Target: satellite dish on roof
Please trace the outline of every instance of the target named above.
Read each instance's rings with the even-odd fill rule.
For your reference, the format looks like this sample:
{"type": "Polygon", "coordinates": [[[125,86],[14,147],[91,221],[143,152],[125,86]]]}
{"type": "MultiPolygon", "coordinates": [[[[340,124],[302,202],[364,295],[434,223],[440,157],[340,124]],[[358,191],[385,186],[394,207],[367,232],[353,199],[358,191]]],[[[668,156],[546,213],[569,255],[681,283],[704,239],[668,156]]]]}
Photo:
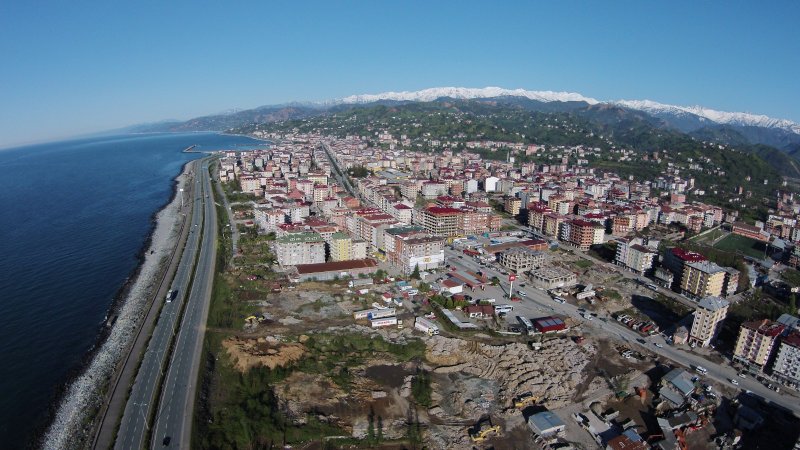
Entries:
{"type": "Polygon", "coordinates": [[[584,287],[583,292],[587,292],[592,290],[593,289],[593,285],[591,284],[589,284],[584,287]]]}

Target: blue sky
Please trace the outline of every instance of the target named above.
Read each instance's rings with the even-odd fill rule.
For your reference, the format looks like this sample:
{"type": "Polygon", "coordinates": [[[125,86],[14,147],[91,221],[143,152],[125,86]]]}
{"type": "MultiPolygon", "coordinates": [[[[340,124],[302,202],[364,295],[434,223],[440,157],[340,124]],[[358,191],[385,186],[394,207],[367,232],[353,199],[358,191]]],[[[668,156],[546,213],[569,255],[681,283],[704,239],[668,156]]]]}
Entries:
{"type": "Polygon", "coordinates": [[[649,99],[678,105],[701,105],[721,110],[759,113],[800,122],[800,69],[800,35],[796,28],[800,14],[800,2],[590,1],[516,2],[423,1],[321,2],[172,1],[150,2],[31,2],[8,0],[0,3],[0,146],[46,140],[164,119],[184,119],[234,108],[246,108],[297,100],[322,100],[354,94],[445,86],[521,88],[578,92],[598,99],[649,99]]]}

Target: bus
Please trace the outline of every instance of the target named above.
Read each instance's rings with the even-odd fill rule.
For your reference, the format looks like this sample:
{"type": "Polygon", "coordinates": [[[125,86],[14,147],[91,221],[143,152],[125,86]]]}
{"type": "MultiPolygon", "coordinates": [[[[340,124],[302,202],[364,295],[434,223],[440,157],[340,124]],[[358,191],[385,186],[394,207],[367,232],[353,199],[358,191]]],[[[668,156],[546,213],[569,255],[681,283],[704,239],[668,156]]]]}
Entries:
{"type": "Polygon", "coordinates": [[[534,330],[533,325],[530,320],[526,318],[521,316],[516,317],[520,324],[524,327],[526,332],[530,333],[534,330]]]}

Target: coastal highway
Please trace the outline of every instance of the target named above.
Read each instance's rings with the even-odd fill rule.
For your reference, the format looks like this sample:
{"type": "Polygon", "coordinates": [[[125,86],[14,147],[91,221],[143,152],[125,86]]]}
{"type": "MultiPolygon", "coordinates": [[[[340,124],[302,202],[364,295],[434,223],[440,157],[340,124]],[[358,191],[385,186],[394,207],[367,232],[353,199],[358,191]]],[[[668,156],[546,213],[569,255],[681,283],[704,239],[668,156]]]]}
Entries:
{"type": "Polygon", "coordinates": [[[202,181],[203,200],[203,233],[194,277],[165,378],[152,432],[151,448],[189,448],[194,405],[199,369],[202,356],[202,347],[214,276],[216,256],[217,221],[215,204],[208,171],[208,163],[205,162],[197,177],[202,181]]]}
{"type": "MultiPolygon", "coordinates": [[[[185,301],[191,278],[192,271],[199,247],[201,230],[203,226],[204,200],[202,177],[204,170],[198,170],[194,181],[193,194],[197,199],[192,212],[188,239],[170,288],[176,292],[174,300],[166,303],[164,299],[156,299],[164,304],[141,363],[124,410],[114,448],[119,449],[137,449],[144,448],[150,426],[150,419],[155,406],[157,388],[162,377],[164,364],[167,358],[182,306],[185,301]]],[[[201,163],[204,168],[208,163],[201,163]]]]}

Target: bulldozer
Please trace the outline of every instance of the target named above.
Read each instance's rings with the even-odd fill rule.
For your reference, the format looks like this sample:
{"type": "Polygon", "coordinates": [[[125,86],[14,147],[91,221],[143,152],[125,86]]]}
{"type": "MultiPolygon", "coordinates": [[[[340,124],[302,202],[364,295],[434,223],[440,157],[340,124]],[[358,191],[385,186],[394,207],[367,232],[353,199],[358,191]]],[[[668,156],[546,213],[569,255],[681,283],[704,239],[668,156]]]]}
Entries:
{"type": "Polygon", "coordinates": [[[487,439],[491,434],[500,435],[501,429],[499,425],[493,425],[490,417],[481,420],[473,427],[467,429],[468,432],[473,442],[481,442],[487,439]]]}
{"type": "Polygon", "coordinates": [[[540,398],[533,396],[531,392],[527,392],[517,397],[514,401],[514,406],[521,409],[531,405],[537,402],[540,398]]]}

